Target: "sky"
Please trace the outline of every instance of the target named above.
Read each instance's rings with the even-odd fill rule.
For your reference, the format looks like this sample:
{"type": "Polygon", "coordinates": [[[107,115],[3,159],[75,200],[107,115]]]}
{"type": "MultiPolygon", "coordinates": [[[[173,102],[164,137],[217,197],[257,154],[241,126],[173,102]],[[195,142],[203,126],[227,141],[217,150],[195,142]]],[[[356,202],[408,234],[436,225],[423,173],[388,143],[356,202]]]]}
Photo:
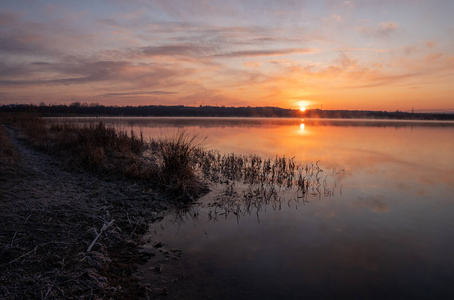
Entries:
{"type": "Polygon", "coordinates": [[[113,0],[109,1],[85,0],[72,1],[2,0],[0,4],[0,104],[28,103],[69,104],[75,101],[108,105],[161,105],[274,106],[286,108],[307,108],[403,111],[454,111],[454,0],[353,0],[347,1],[275,0],[113,0]]]}

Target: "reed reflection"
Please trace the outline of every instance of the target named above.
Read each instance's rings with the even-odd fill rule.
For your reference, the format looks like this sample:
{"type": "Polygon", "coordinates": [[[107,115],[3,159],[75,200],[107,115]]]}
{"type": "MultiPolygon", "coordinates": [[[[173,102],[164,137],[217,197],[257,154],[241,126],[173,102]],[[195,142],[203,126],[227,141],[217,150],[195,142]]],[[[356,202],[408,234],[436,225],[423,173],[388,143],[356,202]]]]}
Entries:
{"type": "Polygon", "coordinates": [[[341,181],[344,175],[344,170],[334,170],[330,172],[326,172],[320,167],[318,162],[305,164],[297,162],[292,158],[288,158],[284,156],[264,159],[256,155],[238,155],[232,154],[222,155],[216,151],[207,151],[199,149],[195,156],[197,160],[197,170],[206,180],[211,181],[211,191],[199,205],[180,209],[175,212],[174,222],[186,222],[190,219],[194,221],[199,219],[202,210],[207,222],[215,222],[222,218],[226,219],[230,216],[234,216],[238,223],[242,216],[255,214],[259,224],[260,222],[260,213],[269,209],[280,211],[284,206],[297,209],[299,205],[308,204],[310,199],[319,199],[333,196],[337,193],[341,193],[342,189],[341,181]]]}
{"type": "Polygon", "coordinates": [[[330,177],[331,185],[328,184],[328,176],[325,176],[322,183],[319,177],[312,177],[306,178],[306,185],[303,187],[297,184],[289,187],[281,184],[250,184],[232,183],[223,187],[222,191],[214,197],[208,204],[208,216],[207,221],[216,222],[220,218],[226,219],[231,215],[235,217],[238,224],[241,217],[246,216],[256,215],[257,221],[260,224],[260,213],[268,210],[279,211],[285,207],[297,209],[299,205],[306,205],[310,199],[320,199],[334,196],[335,191],[340,191],[340,187],[337,189],[339,182],[330,177]]]}

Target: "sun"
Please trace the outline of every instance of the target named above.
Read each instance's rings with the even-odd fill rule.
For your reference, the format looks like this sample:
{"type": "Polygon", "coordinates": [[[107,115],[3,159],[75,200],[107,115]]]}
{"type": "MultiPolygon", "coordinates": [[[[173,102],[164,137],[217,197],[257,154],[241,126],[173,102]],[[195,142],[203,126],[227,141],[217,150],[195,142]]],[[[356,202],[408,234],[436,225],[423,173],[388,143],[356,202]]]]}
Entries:
{"type": "Polygon", "coordinates": [[[305,112],[308,108],[309,107],[311,106],[312,102],[313,101],[307,100],[303,100],[299,99],[295,101],[297,103],[295,103],[296,105],[294,106],[298,107],[301,112],[305,112]]]}

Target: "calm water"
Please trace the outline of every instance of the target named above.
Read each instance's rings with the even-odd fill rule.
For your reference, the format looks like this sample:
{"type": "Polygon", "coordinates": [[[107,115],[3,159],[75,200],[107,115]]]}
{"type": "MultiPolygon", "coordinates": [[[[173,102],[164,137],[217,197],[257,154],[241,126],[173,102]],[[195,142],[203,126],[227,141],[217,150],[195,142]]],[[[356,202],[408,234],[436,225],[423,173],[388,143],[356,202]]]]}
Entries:
{"type": "Polygon", "coordinates": [[[281,207],[267,206],[258,213],[222,216],[214,220],[208,217],[221,186],[213,186],[213,192],[204,197],[188,213],[175,211],[167,216],[162,222],[151,226],[150,235],[153,240],[164,243],[164,250],[181,249],[183,256],[162,264],[163,270],[161,274],[148,269],[160,256],[143,269],[145,278],[155,280],[162,277],[179,280],[168,284],[170,298],[207,299],[336,299],[350,297],[357,299],[454,299],[454,139],[454,123],[318,120],[283,119],[202,119],[138,118],[122,120],[137,130],[140,126],[145,136],[171,135],[182,128],[203,138],[205,147],[221,151],[268,156],[279,154],[304,162],[319,162],[333,191],[333,195],[309,196],[307,202],[290,199],[289,194],[281,207]]]}

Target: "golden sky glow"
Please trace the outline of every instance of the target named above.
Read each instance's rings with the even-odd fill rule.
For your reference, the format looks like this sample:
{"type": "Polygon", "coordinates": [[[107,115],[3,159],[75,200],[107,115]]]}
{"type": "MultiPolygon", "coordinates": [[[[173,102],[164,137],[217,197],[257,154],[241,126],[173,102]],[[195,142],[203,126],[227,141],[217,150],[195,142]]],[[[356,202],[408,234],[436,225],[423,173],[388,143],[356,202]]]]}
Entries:
{"type": "Polygon", "coordinates": [[[449,111],[454,109],[454,24],[451,14],[454,10],[454,1],[447,0],[319,1],[273,1],[262,0],[239,1],[166,0],[142,1],[15,1],[3,1],[0,5],[0,103],[44,103],[96,102],[107,105],[143,105],[152,104],[173,105],[278,106],[288,108],[359,109],[382,110],[449,111]]]}

